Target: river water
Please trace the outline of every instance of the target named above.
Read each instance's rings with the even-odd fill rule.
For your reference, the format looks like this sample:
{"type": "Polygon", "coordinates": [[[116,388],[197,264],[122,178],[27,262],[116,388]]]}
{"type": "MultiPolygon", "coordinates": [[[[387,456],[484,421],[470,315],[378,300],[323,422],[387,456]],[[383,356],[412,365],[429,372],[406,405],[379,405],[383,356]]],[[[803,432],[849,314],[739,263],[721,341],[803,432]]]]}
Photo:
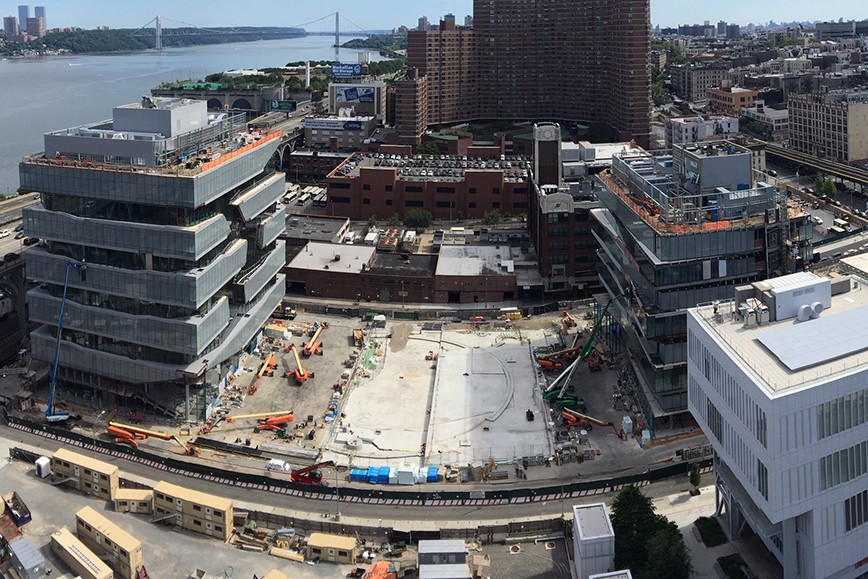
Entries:
{"type": "MultiPolygon", "coordinates": [[[[294,61],[335,60],[334,36],[310,36],[299,38],[167,49],[161,51],[106,55],[53,56],[34,59],[12,59],[0,61],[0,194],[14,193],[19,185],[18,164],[23,156],[43,151],[43,133],[111,118],[113,106],[137,101],[162,82],[189,79],[202,79],[209,74],[231,69],[278,67],[294,61]]],[[[358,62],[357,50],[340,49],[338,61],[349,63],[358,62]]],[[[377,52],[371,52],[371,60],[380,60],[377,52]]]]}

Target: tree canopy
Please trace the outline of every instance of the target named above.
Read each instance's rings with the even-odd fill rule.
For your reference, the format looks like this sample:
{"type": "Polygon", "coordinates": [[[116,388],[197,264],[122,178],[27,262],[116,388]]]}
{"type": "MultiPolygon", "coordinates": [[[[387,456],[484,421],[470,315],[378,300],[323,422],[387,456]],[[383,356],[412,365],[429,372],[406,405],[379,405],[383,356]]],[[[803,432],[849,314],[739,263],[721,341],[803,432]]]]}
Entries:
{"type": "Polygon", "coordinates": [[[611,503],[611,520],[615,538],[615,567],[619,569],[629,568],[636,579],[689,579],[691,567],[689,554],[678,527],[663,516],[655,513],[655,508],[650,498],[643,494],[636,486],[631,485],[623,488],[611,503]]]}

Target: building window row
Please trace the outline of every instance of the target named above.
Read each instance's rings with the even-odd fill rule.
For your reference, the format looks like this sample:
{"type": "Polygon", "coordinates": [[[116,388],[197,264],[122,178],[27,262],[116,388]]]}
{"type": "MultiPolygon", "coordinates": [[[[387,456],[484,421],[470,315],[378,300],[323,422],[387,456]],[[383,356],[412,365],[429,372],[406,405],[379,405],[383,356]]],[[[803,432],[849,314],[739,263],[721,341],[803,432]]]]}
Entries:
{"type": "Polygon", "coordinates": [[[848,532],[868,522],[868,489],[844,501],[845,517],[845,528],[848,532]]]}
{"type": "Polygon", "coordinates": [[[818,405],[817,409],[818,431],[818,438],[824,438],[865,423],[868,419],[868,388],[861,390],[818,405]]]}
{"type": "Polygon", "coordinates": [[[856,445],[831,454],[820,459],[820,490],[826,490],[864,475],[868,469],[868,440],[856,445]]]}

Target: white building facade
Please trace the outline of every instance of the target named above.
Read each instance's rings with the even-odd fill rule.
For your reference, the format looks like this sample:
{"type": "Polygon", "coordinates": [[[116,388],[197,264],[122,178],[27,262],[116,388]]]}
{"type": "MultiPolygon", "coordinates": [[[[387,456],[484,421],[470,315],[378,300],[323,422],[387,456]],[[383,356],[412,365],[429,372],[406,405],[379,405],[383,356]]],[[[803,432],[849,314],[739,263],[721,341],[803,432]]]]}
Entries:
{"type": "Polygon", "coordinates": [[[714,446],[718,513],[731,538],[741,535],[748,524],[781,563],[785,577],[849,579],[868,576],[868,386],[868,346],[862,322],[868,319],[868,293],[852,287],[865,282],[847,277],[822,278],[810,273],[798,273],[736,288],[736,300],[688,310],[688,407],[714,446]]]}

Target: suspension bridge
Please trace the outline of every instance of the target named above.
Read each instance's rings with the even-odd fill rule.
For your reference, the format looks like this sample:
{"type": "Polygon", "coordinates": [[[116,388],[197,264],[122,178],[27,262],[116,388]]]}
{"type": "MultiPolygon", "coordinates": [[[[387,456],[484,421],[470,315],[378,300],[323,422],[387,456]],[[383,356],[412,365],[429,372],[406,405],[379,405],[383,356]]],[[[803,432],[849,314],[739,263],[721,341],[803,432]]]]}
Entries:
{"type": "Polygon", "coordinates": [[[344,32],[345,35],[358,36],[369,36],[373,32],[363,29],[337,11],[314,20],[289,26],[273,27],[249,27],[203,28],[192,24],[163,17],[158,15],[133,33],[134,36],[154,36],[155,40],[154,50],[163,50],[163,38],[201,36],[227,35],[261,37],[264,28],[281,37],[292,36],[329,36],[334,35],[334,47],[341,47],[341,21],[350,26],[351,32],[344,32]],[[334,28],[326,30],[310,30],[306,28],[329,23],[333,18],[334,28]],[[164,21],[182,25],[177,27],[164,27],[164,21]],[[298,31],[294,35],[293,30],[298,31]]]}

